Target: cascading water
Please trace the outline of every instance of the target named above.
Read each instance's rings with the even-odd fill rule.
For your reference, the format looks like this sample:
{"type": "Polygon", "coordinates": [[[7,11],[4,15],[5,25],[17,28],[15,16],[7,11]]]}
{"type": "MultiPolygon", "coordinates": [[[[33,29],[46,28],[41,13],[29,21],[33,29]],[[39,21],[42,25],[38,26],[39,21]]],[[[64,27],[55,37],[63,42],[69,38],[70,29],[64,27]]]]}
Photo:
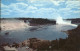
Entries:
{"type": "Polygon", "coordinates": [[[73,24],[71,24],[71,21],[67,21],[62,19],[63,18],[59,16],[56,20],[57,25],[58,24],[62,24],[67,25],[76,26],[77,28],[77,25],[73,24]]]}
{"type": "Polygon", "coordinates": [[[63,18],[59,16],[56,21],[57,21],[57,24],[71,24],[71,21],[65,21],[62,19],[63,18]]]}
{"type": "Polygon", "coordinates": [[[4,31],[11,30],[18,30],[26,28],[28,28],[30,27],[29,24],[23,22],[25,21],[20,20],[12,19],[14,20],[1,20],[1,25],[0,25],[2,30],[4,31]]]}

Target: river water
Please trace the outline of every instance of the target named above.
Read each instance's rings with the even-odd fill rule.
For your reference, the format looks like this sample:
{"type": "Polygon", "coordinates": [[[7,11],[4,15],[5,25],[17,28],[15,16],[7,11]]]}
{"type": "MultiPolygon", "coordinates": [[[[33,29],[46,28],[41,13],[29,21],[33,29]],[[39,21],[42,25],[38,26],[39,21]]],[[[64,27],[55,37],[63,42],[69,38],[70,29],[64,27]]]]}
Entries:
{"type": "MultiPolygon", "coordinates": [[[[61,31],[65,31],[76,28],[75,26],[68,25],[60,24],[58,25],[48,25],[34,26],[28,26],[30,27],[26,26],[25,27],[25,28],[18,29],[12,30],[13,29],[9,30],[5,30],[4,32],[4,28],[1,32],[0,35],[0,44],[3,43],[8,42],[6,43],[20,42],[21,42],[30,38],[37,38],[47,40],[53,40],[57,39],[62,38],[64,39],[68,37],[68,35],[64,32],[61,31]],[[5,35],[6,32],[10,33],[7,35],[5,35]]],[[[16,23],[18,24],[20,24],[20,22],[16,23]]],[[[18,26],[16,25],[16,27],[20,27],[18,26]]],[[[15,23],[17,22],[13,22],[15,23]]],[[[27,24],[27,23],[26,22],[26,24],[27,24]]]]}

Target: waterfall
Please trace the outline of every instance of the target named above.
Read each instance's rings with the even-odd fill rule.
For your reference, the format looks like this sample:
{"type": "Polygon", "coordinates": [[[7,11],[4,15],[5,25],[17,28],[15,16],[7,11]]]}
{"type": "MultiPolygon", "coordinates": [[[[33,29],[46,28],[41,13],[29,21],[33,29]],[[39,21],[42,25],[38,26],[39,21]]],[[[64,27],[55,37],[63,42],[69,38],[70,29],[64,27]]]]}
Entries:
{"type": "Polygon", "coordinates": [[[73,24],[71,24],[71,21],[66,20],[62,20],[64,19],[60,16],[58,18],[57,16],[56,23],[58,24],[62,24],[67,25],[76,26],[77,28],[77,25],[73,24]]]}
{"type": "Polygon", "coordinates": [[[1,20],[1,29],[5,31],[8,30],[18,30],[26,28],[29,28],[30,27],[28,22],[28,25],[26,22],[25,24],[23,20],[18,20],[14,19],[12,20],[1,20]]]}

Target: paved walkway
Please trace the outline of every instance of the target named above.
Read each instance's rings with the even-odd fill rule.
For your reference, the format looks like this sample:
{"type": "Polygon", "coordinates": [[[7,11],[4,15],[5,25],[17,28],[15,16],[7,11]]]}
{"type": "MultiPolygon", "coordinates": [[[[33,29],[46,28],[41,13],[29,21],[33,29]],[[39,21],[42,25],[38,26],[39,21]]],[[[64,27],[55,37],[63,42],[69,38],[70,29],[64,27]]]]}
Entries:
{"type": "Polygon", "coordinates": [[[8,46],[4,46],[4,50],[7,51],[14,51],[12,50],[17,51],[18,51],[15,47],[11,47],[11,48],[8,46]]]}
{"type": "Polygon", "coordinates": [[[11,48],[8,46],[4,46],[4,50],[7,51],[14,51],[12,50],[17,51],[33,51],[33,49],[24,47],[14,48],[16,47],[11,47],[11,48]]]}
{"type": "Polygon", "coordinates": [[[21,48],[17,48],[18,51],[34,51],[30,48],[22,47],[21,48]]]}

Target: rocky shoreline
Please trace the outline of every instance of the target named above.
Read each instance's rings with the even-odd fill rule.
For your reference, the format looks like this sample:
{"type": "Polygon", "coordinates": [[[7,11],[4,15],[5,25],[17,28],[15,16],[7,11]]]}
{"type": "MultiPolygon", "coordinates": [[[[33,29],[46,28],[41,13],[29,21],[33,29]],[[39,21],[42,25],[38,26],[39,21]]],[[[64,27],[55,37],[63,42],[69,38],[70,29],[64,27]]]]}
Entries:
{"type": "Polygon", "coordinates": [[[29,50],[34,51],[43,51],[41,50],[46,51],[46,50],[49,51],[55,51],[53,50],[60,51],[80,51],[80,39],[79,41],[80,37],[80,25],[76,28],[71,30],[65,31],[61,31],[64,32],[68,33],[68,38],[64,39],[60,38],[59,40],[55,39],[57,40],[50,40],[52,41],[46,40],[44,40],[36,38],[29,38],[29,39],[24,41],[20,43],[15,43],[15,42],[11,45],[7,44],[9,43],[5,44],[2,44],[0,47],[0,48],[4,49],[4,47],[8,46],[7,49],[9,47],[14,48],[15,46],[16,51],[18,50],[18,51],[22,50],[25,51],[26,50],[31,51],[29,50]]]}
{"type": "Polygon", "coordinates": [[[35,51],[33,50],[38,51],[43,51],[41,50],[47,51],[45,50],[51,51],[49,50],[53,51],[56,50],[57,51],[61,51],[59,50],[64,51],[79,51],[80,49],[80,39],[79,41],[80,37],[80,25],[76,28],[71,30],[65,31],[61,31],[67,33],[68,33],[68,38],[64,39],[60,38],[59,40],[55,39],[57,40],[50,40],[52,41],[46,40],[44,40],[36,38],[29,38],[29,39],[24,41],[20,43],[16,43],[15,41],[12,45],[10,45],[7,43],[0,45],[0,49],[5,50],[6,48],[3,48],[7,46],[8,49],[9,47],[8,51],[10,49],[16,49],[16,51],[18,51],[23,50],[23,51],[27,50],[31,51],[29,50],[35,51]],[[26,48],[27,48],[27,49],[26,50],[26,48]]]}
{"type": "MultiPolygon", "coordinates": [[[[44,40],[36,38],[29,38],[29,39],[24,41],[20,43],[12,42],[14,43],[10,45],[9,43],[4,43],[0,45],[0,49],[1,51],[5,51],[6,47],[8,51],[9,50],[13,50],[13,49],[16,51],[21,51],[19,50],[23,51],[27,51],[25,50],[30,51],[35,51],[33,50],[38,51],[43,51],[41,50],[46,51],[46,50],[49,51],[55,51],[53,50],[60,51],[80,51],[80,25],[78,25],[78,27],[74,29],[66,31],[62,31],[60,32],[64,32],[68,34],[68,37],[65,39],[60,38],[58,41],[58,39],[49,41],[50,40],[44,40]],[[17,50],[15,50],[15,49],[16,49],[17,50]]],[[[5,33],[6,35],[10,33],[5,33]]],[[[37,22],[36,20],[35,24],[37,22]]],[[[44,21],[43,25],[45,23],[44,21]]],[[[31,30],[33,30],[32,28],[31,30]]],[[[0,30],[1,30],[1,29],[0,28],[0,30]]]]}
{"type": "Polygon", "coordinates": [[[12,50],[19,51],[23,50],[24,51],[28,50],[29,51],[34,51],[32,50],[38,51],[36,50],[37,46],[36,48],[36,43],[41,42],[47,41],[48,40],[43,40],[36,38],[29,38],[29,39],[19,43],[13,42],[13,44],[5,43],[4,43],[0,45],[0,49],[1,51],[5,51],[12,50]],[[35,45],[32,45],[35,47],[31,48],[31,43],[35,45]]]}

